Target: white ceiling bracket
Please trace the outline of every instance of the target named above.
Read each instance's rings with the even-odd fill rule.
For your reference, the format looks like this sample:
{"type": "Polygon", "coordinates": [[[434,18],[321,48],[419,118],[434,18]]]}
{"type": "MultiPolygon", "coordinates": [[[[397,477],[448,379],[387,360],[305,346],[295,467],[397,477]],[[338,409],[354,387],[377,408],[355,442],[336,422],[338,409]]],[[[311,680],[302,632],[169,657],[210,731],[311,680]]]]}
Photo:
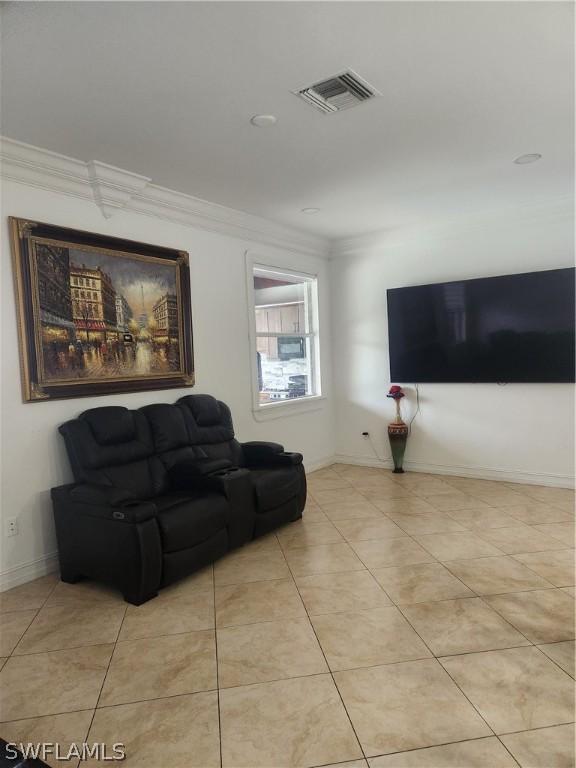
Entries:
{"type": "Polygon", "coordinates": [[[121,169],[98,161],[92,160],[87,163],[88,174],[95,202],[106,219],[108,219],[118,211],[123,209],[133,197],[142,192],[151,182],[150,178],[121,169]]]}

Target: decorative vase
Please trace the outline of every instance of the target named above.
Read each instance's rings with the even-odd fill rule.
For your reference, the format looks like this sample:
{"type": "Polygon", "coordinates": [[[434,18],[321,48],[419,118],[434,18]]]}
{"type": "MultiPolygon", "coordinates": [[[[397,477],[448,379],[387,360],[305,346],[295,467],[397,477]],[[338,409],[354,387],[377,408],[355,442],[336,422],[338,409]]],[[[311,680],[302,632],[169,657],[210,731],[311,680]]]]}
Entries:
{"type": "Polygon", "coordinates": [[[403,462],[409,430],[409,428],[403,420],[401,415],[400,402],[404,394],[400,386],[392,386],[387,396],[393,398],[396,405],[396,420],[388,425],[388,434],[394,466],[393,473],[404,473],[403,466],[403,462]]]}
{"type": "Polygon", "coordinates": [[[404,473],[403,462],[406,446],[408,434],[408,426],[402,421],[400,422],[393,422],[388,425],[388,434],[394,466],[393,473],[404,473]]]}

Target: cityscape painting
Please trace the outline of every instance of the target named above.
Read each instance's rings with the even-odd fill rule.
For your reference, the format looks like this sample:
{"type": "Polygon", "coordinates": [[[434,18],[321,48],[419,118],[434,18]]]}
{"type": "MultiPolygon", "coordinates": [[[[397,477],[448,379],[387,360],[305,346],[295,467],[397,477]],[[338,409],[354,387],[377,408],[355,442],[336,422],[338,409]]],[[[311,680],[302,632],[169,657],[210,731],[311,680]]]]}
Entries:
{"type": "Polygon", "coordinates": [[[193,385],[193,367],[188,255],[184,252],[12,218],[13,249],[19,319],[24,399],[28,401],[193,385]]]}

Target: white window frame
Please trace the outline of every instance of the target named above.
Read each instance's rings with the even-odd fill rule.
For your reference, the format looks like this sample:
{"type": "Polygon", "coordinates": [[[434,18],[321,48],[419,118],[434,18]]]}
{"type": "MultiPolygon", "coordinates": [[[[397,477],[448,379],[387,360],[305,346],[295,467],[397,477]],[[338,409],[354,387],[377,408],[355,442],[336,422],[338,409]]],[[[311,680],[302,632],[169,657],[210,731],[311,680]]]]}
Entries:
{"type": "Polygon", "coordinates": [[[246,252],[247,302],[249,315],[250,363],[253,401],[252,408],[256,420],[285,416],[290,413],[318,409],[325,398],[322,391],[320,355],[319,305],[318,296],[318,274],[303,271],[273,262],[260,255],[246,252]],[[266,403],[260,403],[257,357],[257,339],[261,337],[296,336],[306,337],[307,352],[310,363],[311,387],[314,394],[266,403]],[[303,332],[270,333],[256,332],[256,309],[254,287],[254,274],[257,269],[272,278],[292,278],[306,285],[307,299],[305,306],[307,331],[303,332]]]}

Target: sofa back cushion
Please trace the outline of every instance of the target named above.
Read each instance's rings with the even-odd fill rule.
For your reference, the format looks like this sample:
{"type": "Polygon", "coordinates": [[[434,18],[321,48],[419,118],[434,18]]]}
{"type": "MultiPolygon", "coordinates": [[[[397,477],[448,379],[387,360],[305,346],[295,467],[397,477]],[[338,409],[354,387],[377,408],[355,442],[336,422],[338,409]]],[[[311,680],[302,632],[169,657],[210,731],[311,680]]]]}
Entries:
{"type": "Polygon", "coordinates": [[[187,428],[190,444],[204,453],[206,457],[226,459],[236,466],[243,466],[243,458],[241,446],[235,438],[231,412],[226,404],[209,395],[189,395],[179,400],[177,405],[182,411],[187,428]]]}
{"type": "Polygon", "coordinates": [[[113,406],[90,409],[82,413],[79,418],[67,422],[59,428],[64,438],[76,482],[105,484],[131,491],[137,498],[150,498],[166,491],[168,487],[168,470],[176,464],[199,458],[226,459],[236,466],[244,466],[241,446],[235,438],[231,414],[228,406],[209,395],[190,395],[179,400],[177,404],[155,404],[136,410],[113,406]]]}
{"type": "Polygon", "coordinates": [[[199,458],[207,458],[208,454],[199,446],[193,445],[186,421],[183,409],[176,405],[166,404],[153,404],[140,409],[141,413],[145,416],[148,422],[155,451],[165,468],[169,469],[176,464],[199,458]]]}
{"type": "Polygon", "coordinates": [[[155,454],[150,427],[144,415],[117,405],[87,410],[78,418],[65,423],[59,429],[64,438],[76,482],[103,484],[129,490],[139,498],[151,497],[162,491],[166,484],[166,470],[155,454]]]}

